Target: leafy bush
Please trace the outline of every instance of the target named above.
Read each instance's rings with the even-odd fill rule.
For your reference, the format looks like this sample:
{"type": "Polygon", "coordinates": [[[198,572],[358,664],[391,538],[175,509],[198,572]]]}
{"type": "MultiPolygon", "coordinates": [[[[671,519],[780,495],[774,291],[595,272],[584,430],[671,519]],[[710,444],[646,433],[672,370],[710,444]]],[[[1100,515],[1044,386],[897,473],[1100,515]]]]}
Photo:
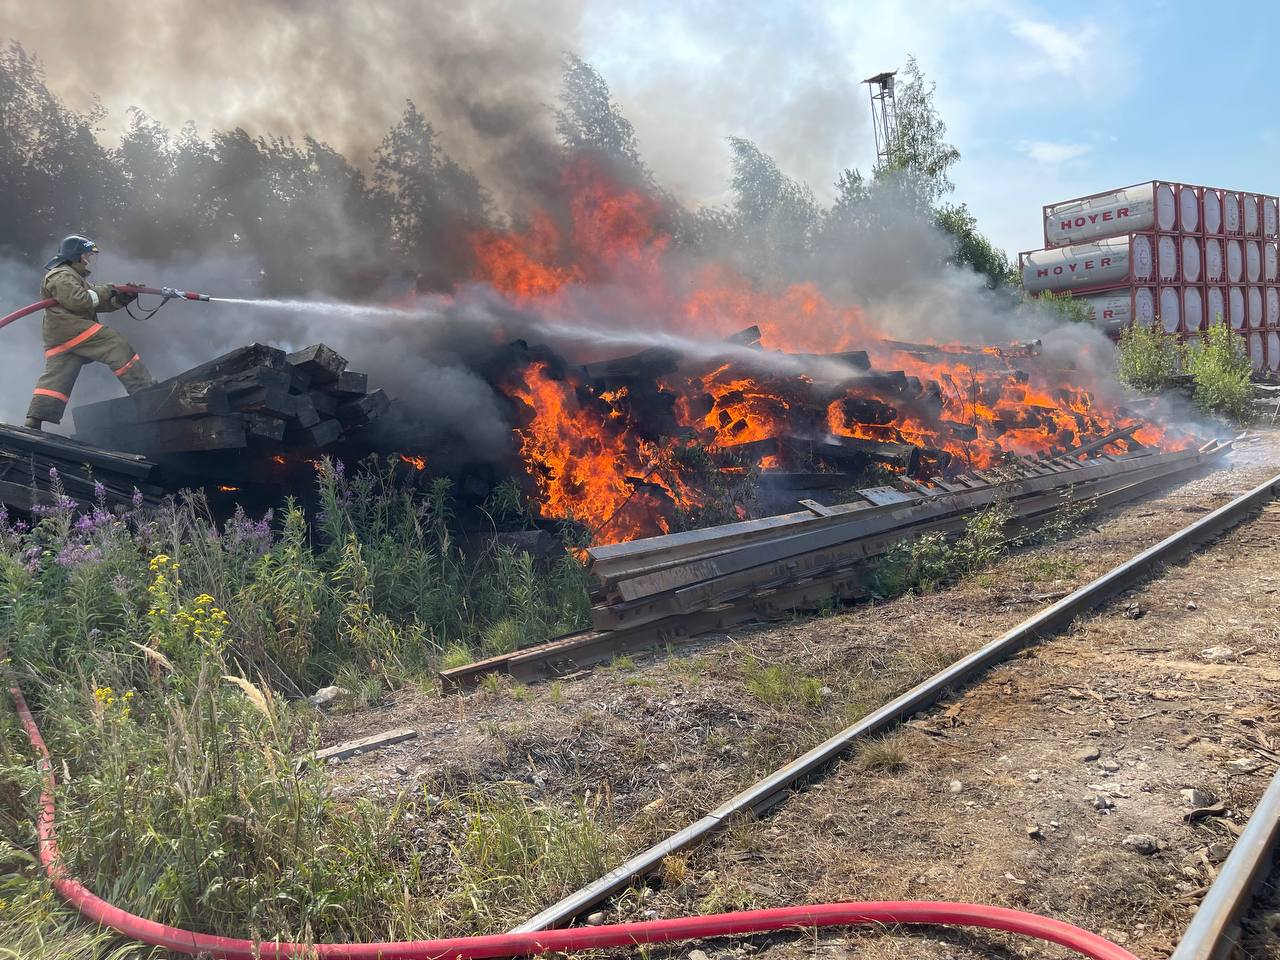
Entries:
{"type": "Polygon", "coordinates": [[[1092,309],[1086,300],[1077,298],[1069,291],[1058,293],[1051,291],[1044,291],[1029,301],[1065,322],[1076,323],[1089,323],[1093,322],[1092,309]]]}
{"type": "Polygon", "coordinates": [[[1154,328],[1132,325],[1122,331],[1117,350],[1117,375],[1122,382],[1142,392],[1156,394],[1173,386],[1183,367],[1184,349],[1175,336],[1154,328]]]}
{"type": "Polygon", "coordinates": [[[1186,356],[1186,368],[1192,377],[1194,387],[1193,400],[1203,412],[1217,414],[1241,424],[1249,422],[1253,415],[1252,401],[1253,395],[1251,382],[1252,364],[1246,352],[1243,339],[1224,323],[1218,322],[1204,332],[1198,342],[1189,347],[1186,356]]]}

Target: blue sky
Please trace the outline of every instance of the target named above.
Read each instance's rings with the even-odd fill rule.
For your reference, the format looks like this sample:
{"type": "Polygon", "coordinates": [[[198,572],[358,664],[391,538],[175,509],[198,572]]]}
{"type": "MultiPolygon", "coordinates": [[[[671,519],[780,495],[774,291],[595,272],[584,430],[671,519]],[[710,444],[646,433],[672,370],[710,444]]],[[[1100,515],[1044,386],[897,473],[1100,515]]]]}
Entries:
{"type": "Polygon", "coordinates": [[[607,77],[660,177],[688,196],[714,200],[723,188],[727,159],[723,138],[730,133],[751,137],[823,196],[840,166],[871,167],[874,155],[864,77],[902,65],[910,53],[937,86],[936,103],[962,159],[954,172],[955,200],[966,201],[992,239],[1011,253],[1041,245],[1040,205],[1143,180],[1164,179],[1280,194],[1280,4],[1257,2],[1198,4],[1187,2],[1035,3],[992,0],[964,3],[655,2],[639,4],[592,4],[583,20],[582,51],[607,77]]]}

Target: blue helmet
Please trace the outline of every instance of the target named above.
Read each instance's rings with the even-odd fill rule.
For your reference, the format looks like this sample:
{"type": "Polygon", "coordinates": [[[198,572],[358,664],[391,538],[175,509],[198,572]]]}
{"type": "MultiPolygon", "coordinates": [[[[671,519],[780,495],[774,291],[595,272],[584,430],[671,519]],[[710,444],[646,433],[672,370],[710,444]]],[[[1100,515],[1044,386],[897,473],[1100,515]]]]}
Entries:
{"type": "Polygon", "coordinates": [[[59,264],[78,262],[85,253],[98,253],[99,249],[93,241],[81,235],[71,235],[64,238],[60,243],[57,255],[44,266],[46,270],[50,269],[59,264]]]}

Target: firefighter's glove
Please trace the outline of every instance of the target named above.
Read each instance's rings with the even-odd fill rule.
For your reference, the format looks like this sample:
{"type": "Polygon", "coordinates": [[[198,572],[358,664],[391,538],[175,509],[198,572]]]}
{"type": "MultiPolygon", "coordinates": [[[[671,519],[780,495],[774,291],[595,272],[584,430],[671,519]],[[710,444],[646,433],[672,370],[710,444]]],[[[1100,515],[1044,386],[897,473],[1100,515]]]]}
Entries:
{"type": "Polygon", "coordinates": [[[112,296],[120,306],[125,306],[137,300],[138,295],[134,293],[116,287],[112,296]]]}

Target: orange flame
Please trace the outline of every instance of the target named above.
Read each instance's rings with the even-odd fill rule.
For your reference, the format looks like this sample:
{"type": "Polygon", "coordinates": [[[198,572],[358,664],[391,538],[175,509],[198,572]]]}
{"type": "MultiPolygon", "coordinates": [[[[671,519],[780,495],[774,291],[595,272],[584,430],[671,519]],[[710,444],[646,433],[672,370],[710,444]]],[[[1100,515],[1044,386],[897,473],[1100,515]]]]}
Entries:
{"type": "Polygon", "coordinates": [[[399,454],[399,459],[406,464],[411,466],[418,471],[426,470],[427,462],[423,456],[399,454]]]}
{"type": "MultiPolygon", "coordinates": [[[[714,340],[757,325],[764,350],[816,354],[866,350],[873,373],[863,376],[854,368],[831,384],[802,377],[765,378],[736,360],[698,368],[696,360],[658,382],[632,386],[590,383],[572,370],[560,380],[539,360],[504,390],[528,409],[516,434],[543,517],[580,519],[600,540],[617,540],[667,530],[674,507],[702,503],[707,495],[690,484],[677,468],[656,468],[662,454],[687,443],[716,451],[757,442],[759,469],[794,469],[784,451],[768,449],[769,439],[842,437],[911,444],[931,452],[925,462],[983,468],[1010,456],[1063,449],[1137,421],[1097,402],[1087,364],[1081,371],[1059,371],[1024,347],[940,345],[931,351],[913,351],[881,341],[890,334],[856,305],[834,303],[810,282],[762,290],[727,264],[697,263],[677,253],[663,200],[620,182],[581,157],[564,166],[559,205],[532,213],[519,231],[475,231],[468,237],[474,256],[473,280],[488,283],[518,304],[558,319],[576,319],[582,309],[570,289],[607,289],[610,306],[631,308],[651,329],[714,340]],[[664,440],[647,413],[647,402],[664,397],[670,414],[661,434],[685,433],[687,441],[664,440]]],[[[1144,445],[1167,444],[1162,428],[1145,424],[1134,437],[1144,445]]]]}

